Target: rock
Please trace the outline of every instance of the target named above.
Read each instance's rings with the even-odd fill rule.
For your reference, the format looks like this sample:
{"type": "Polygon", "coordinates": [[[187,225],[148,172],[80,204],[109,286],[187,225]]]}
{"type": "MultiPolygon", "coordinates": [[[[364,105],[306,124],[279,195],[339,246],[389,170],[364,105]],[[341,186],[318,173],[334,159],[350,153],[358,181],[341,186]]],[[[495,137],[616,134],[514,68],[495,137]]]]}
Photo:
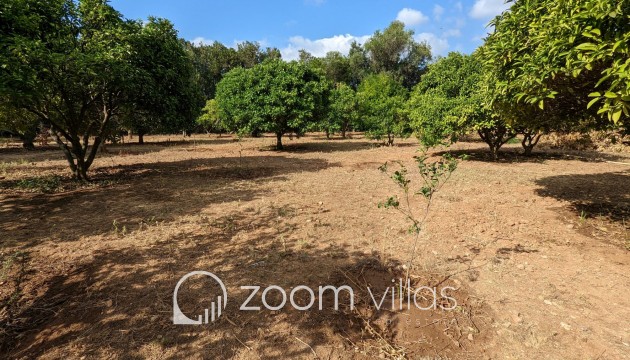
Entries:
{"type": "Polygon", "coordinates": [[[563,322],[560,323],[560,324],[562,328],[568,331],[572,330],[571,329],[571,325],[567,324],[563,322]]]}
{"type": "Polygon", "coordinates": [[[572,224],[570,224],[568,225],[567,226],[568,229],[573,229],[574,227],[574,225],[572,224]]]}
{"type": "Polygon", "coordinates": [[[473,334],[468,334],[468,340],[473,341],[474,339],[473,334]]]}
{"type": "Polygon", "coordinates": [[[519,270],[523,270],[525,269],[525,265],[522,264],[518,264],[517,267],[519,270]]]}

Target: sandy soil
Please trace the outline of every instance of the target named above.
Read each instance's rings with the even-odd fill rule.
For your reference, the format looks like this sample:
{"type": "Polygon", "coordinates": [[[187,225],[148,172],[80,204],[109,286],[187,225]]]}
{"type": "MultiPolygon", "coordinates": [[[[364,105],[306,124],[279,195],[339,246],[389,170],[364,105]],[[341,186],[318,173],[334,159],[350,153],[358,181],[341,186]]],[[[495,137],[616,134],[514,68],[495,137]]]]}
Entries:
{"type": "MultiPolygon", "coordinates": [[[[481,142],[458,143],[454,153],[469,155],[435,199],[411,272],[414,285],[452,286],[457,310],[375,312],[365,292],[357,292],[357,308],[303,312],[292,309],[243,312],[238,307],[250,295],[241,285],[279,286],[289,290],[299,285],[371,285],[381,296],[388,285],[403,275],[413,239],[407,232],[408,224],[397,212],[378,208],[376,203],[399,192],[395,184],[377,168],[385,162],[399,160],[412,167],[417,146],[411,139],[390,147],[379,147],[358,135],[352,140],[327,140],[315,135],[286,141],[286,152],[270,151],[274,137],[236,141],[227,137],[148,137],[149,145],[112,145],[93,165],[94,184],[78,186],[66,179],[66,164],[57,149],[28,152],[16,149],[0,149],[0,221],[2,270],[0,280],[0,358],[120,358],[353,359],[394,357],[452,359],[630,359],[630,156],[604,153],[547,151],[526,159],[518,154],[518,145],[511,145],[498,162],[489,159],[481,142]],[[172,294],[179,277],[193,270],[209,270],[222,278],[230,295],[226,311],[215,323],[199,326],[172,326],[172,294]],[[42,179],[53,181],[46,193],[32,188],[42,179]]],[[[193,314],[207,307],[211,283],[200,278],[185,284],[179,296],[183,311],[193,314]]],[[[268,297],[275,304],[281,301],[278,291],[268,297]]],[[[425,203],[416,198],[413,205],[419,210],[425,203]]],[[[260,292],[253,302],[261,305],[260,292]]]]}

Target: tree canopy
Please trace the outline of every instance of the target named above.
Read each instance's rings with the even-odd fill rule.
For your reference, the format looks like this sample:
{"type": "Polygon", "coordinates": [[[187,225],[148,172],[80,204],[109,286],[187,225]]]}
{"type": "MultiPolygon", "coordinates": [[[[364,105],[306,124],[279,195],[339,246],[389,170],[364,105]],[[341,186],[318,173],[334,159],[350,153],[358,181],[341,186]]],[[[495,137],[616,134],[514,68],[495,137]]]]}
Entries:
{"type": "Polygon", "coordinates": [[[277,140],[276,149],[283,149],[282,136],[288,132],[303,133],[307,128],[322,112],[328,98],[329,86],[321,74],[304,64],[297,62],[284,62],[280,60],[269,60],[250,69],[237,68],[226,74],[222,81],[218,84],[216,98],[220,113],[229,129],[241,133],[251,133],[261,131],[276,133],[277,140]]]}
{"type": "Polygon", "coordinates": [[[385,138],[388,145],[393,145],[395,136],[405,136],[410,134],[411,130],[406,119],[404,108],[408,93],[404,86],[391,75],[385,72],[378,74],[369,76],[363,81],[359,87],[358,94],[359,102],[362,116],[366,122],[365,126],[369,136],[379,140],[385,138]]]}
{"type": "Polygon", "coordinates": [[[104,139],[129,112],[129,107],[145,110],[151,108],[151,114],[156,115],[194,117],[194,91],[178,92],[188,86],[182,52],[174,45],[178,40],[169,22],[152,20],[144,27],[139,21],[126,20],[104,0],[6,0],[0,6],[0,61],[3,65],[0,74],[0,97],[14,108],[29,112],[50,127],[52,134],[63,151],[76,179],[88,179],[87,171],[93,162],[104,139]],[[148,82],[149,93],[139,97],[139,86],[148,82]],[[164,54],[149,54],[152,46],[160,46],[157,50],[165,50],[164,54]],[[160,107],[154,100],[159,96],[166,106],[160,107]],[[177,78],[172,71],[183,71],[177,78]]]}
{"type": "Polygon", "coordinates": [[[607,114],[608,120],[617,125],[624,115],[627,121],[630,111],[630,2],[614,0],[520,0],[514,2],[510,9],[492,21],[495,31],[489,35],[481,49],[483,60],[491,74],[496,77],[496,98],[501,101],[524,104],[532,104],[546,111],[556,121],[566,121],[570,118],[590,118],[596,120],[599,114],[607,114]]]}

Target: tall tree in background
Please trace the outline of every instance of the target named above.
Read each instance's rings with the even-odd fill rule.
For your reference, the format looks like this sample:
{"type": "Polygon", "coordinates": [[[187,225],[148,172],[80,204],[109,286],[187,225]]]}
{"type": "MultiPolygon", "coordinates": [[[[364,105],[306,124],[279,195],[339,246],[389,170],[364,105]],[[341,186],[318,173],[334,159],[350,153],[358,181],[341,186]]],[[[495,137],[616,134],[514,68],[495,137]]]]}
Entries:
{"type": "Polygon", "coordinates": [[[401,82],[409,90],[418,83],[422,74],[431,58],[431,54],[430,47],[425,43],[419,43],[414,40],[414,32],[411,30],[405,30],[404,24],[399,21],[393,21],[391,25],[382,32],[377,30],[372,37],[364,44],[374,73],[383,72],[388,72],[397,80],[401,82]]]}
{"type": "Polygon", "coordinates": [[[280,60],[269,60],[250,69],[237,68],[228,73],[218,85],[216,97],[221,116],[230,130],[242,133],[251,133],[261,131],[274,132],[277,140],[276,149],[283,150],[282,136],[290,131],[300,134],[321,114],[327,100],[329,91],[328,84],[317,71],[306,65],[298,62],[287,63],[280,60]]]}

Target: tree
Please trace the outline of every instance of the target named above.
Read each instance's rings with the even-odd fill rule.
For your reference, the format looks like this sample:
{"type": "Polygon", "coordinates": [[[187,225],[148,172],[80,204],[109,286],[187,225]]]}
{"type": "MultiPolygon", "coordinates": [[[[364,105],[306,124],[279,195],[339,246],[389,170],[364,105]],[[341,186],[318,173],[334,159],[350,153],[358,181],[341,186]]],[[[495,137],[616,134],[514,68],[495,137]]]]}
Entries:
{"type": "Polygon", "coordinates": [[[350,84],[350,66],[348,58],[344,56],[344,55],[337,51],[332,51],[327,53],[323,60],[323,69],[326,76],[328,80],[334,84],[341,83],[350,84]]]}
{"type": "Polygon", "coordinates": [[[131,84],[130,93],[130,103],[126,106],[127,112],[125,123],[137,133],[139,141],[142,145],[144,135],[151,132],[163,132],[170,133],[190,130],[194,127],[196,119],[203,105],[203,94],[194,70],[191,59],[177,36],[177,32],[169,21],[164,19],[151,18],[141,25],[140,30],[131,37],[131,44],[134,50],[131,59],[139,81],[131,84]]]}
{"type": "Polygon", "coordinates": [[[318,72],[305,65],[298,62],[287,63],[280,60],[269,60],[250,69],[238,68],[229,72],[218,85],[216,99],[220,112],[220,116],[224,118],[227,127],[231,130],[241,133],[250,133],[258,131],[272,132],[276,134],[277,143],[276,148],[279,150],[283,149],[282,136],[288,132],[302,133],[321,113],[327,99],[329,90],[329,85],[318,72]]]}
{"type": "Polygon", "coordinates": [[[393,21],[391,25],[382,32],[376,31],[372,37],[365,44],[365,48],[367,52],[373,72],[389,72],[408,89],[410,89],[417,84],[431,57],[430,47],[425,43],[419,43],[415,41],[413,37],[414,33],[412,30],[405,30],[404,24],[399,21],[393,21]]]}
{"type": "Polygon", "coordinates": [[[238,65],[236,49],[229,48],[217,41],[210,45],[203,45],[195,46],[191,44],[187,45],[190,50],[191,56],[193,60],[193,64],[198,74],[203,93],[206,99],[212,99],[215,95],[217,85],[225,74],[238,65]]]}
{"type": "Polygon", "coordinates": [[[206,104],[197,120],[197,124],[201,126],[206,132],[220,132],[224,129],[224,125],[222,124],[216,99],[211,99],[206,102],[206,104]]]}
{"type": "Polygon", "coordinates": [[[517,0],[509,10],[491,21],[496,30],[488,36],[481,50],[483,62],[496,79],[497,86],[493,100],[505,103],[517,103],[537,106],[556,123],[570,126],[590,120],[591,126],[608,126],[601,114],[607,114],[609,122],[618,125],[625,114],[625,122],[629,119],[630,108],[630,2],[614,0],[517,0]]]}
{"type": "Polygon", "coordinates": [[[468,55],[453,52],[431,64],[419,83],[414,89],[407,105],[410,120],[421,142],[427,147],[454,142],[460,136],[471,131],[476,131],[483,141],[487,143],[494,157],[496,157],[500,148],[508,141],[516,136],[514,129],[492,110],[488,97],[487,86],[484,86],[486,79],[480,62],[476,54],[468,55]]]}
{"type": "Polygon", "coordinates": [[[23,144],[23,148],[30,150],[35,148],[34,143],[39,127],[40,122],[37,116],[22,109],[16,109],[6,102],[2,102],[0,105],[0,130],[6,130],[19,137],[23,144]]]}
{"type": "Polygon", "coordinates": [[[404,109],[408,94],[406,89],[390,75],[386,73],[380,73],[380,74],[368,76],[359,86],[358,95],[361,112],[366,122],[368,136],[378,140],[385,138],[387,139],[387,145],[393,145],[395,136],[408,136],[411,132],[404,109]]]}
{"type": "MultiPolygon", "coordinates": [[[[92,164],[103,141],[116,127],[134,104],[144,104],[144,98],[137,99],[139,84],[152,79],[156,72],[146,71],[154,66],[164,66],[164,63],[152,63],[156,57],[143,57],[144,65],[138,67],[136,41],[143,28],[139,22],[126,20],[104,0],[7,0],[2,3],[0,10],[0,61],[3,65],[0,75],[0,96],[16,109],[21,109],[35,115],[47,126],[66,157],[74,177],[79,180],[88,180],[87,172],[92,164]]],[[[167,102],[179,111],[190,109],[176,98],[166,97],[161,100],[167,102]]],[[[166,89],[172,86],[176,89],[182,89],[169,81],[158,85],[166,89]]],[[[181,94],[168,93],[177,97],[181,94]]]]}
{"type": "Polygon", "coordinates": [[[359,121],[359,102],[356,92],[349,86],[343,83],[338,83],[330,93],[330,100],[327,115],[324,122],[324,127],[327,134],[338,132],[341,133],[342,138],[346,139],[346,133],[359,121]]]}
{"type": "Polygon", "coordinates": [[[348,56],[349,70],[349,85],[356,91],[364,78],[370,74],[370,66],[368,57],[365,48],[359,44],[355,41],[352,41],[348,56]]]}

